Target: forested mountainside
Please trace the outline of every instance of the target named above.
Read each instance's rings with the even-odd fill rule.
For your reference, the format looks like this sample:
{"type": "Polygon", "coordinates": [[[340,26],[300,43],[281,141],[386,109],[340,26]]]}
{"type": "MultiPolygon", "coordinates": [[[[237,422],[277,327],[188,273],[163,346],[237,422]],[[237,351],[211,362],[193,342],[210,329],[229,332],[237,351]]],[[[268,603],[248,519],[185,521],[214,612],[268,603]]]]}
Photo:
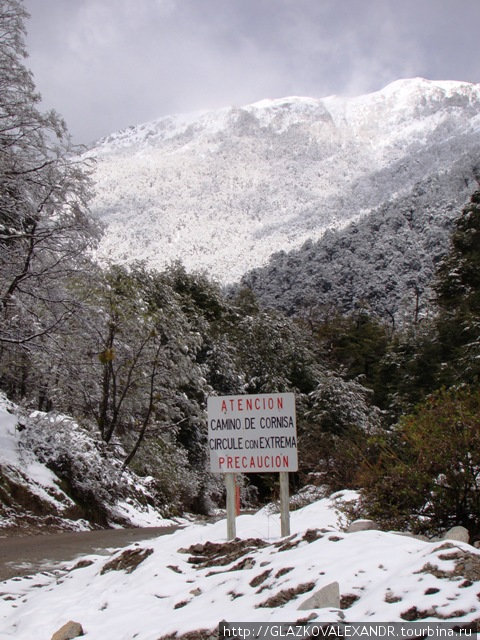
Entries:
{"type": "MultiPolygon", "coordinates": [[[[370,213],[391,216],[392,203],[413,200],[420,182],[430,194],[429,212],[442,217],[446,205],[464,203],[472,189],[472,172],[478,161],[480,145],[480,86],[458,82],[435,82],[417,78],[395,82],[378,92],[354,98],[291,98],[267,100],[240,108],[164,118],[111,135],[89,151],[96,160],[94,175],[96,195],[91,204],[93,213],[107,225],[97,255],[125,263],[145,258],[152,267],[159,268],[180,257],[187,269],[202,269],[225,284],[235,282],[249,269],[265,264],[272,253],[301,247],[306,240],[318,240],[326,230],[342,228],[370,213]]],[[[431,223],[418,221],[411,233],[431,223]]]]}
{"type": "Polygon", "coordinates": [[[336,312],[349,313],[359,308],[383,318],[390,323],[418,320],[429,308],[430,299],[433,293],[431,287],[436,268],[448,249],[453,222],[459,210],[480,181],[480,156],[472,153],[460,154],[445,171],[427,177],[415,184],[408,195],[398,196],[342,229],[327,231],[319,241],[308,241],[299,249],[288,252],[282,251],[273,255],[266,266],[252,270],[242,277],[240,285],[249,287],[264,305],[282,310],[290,315],[331,315],[336,312]]]}

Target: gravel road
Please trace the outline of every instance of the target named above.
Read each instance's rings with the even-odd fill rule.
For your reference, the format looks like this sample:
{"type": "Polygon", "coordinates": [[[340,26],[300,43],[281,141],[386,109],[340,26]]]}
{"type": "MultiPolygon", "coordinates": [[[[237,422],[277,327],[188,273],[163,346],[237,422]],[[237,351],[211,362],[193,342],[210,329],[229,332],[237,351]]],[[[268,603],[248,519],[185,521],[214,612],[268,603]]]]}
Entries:
{"type": "Polygon", "coordinates": [[[20,537],[10,537],[0,538],[0,581],[54,568],[58,563],[71,561],[80,555],[95,553],[106,553],[113,548],[119,548],[135,542],[171,533],[178,529],[178,525],[165,527],[128,529],[113,529],[82,532],[70,532],[20,537]]]}

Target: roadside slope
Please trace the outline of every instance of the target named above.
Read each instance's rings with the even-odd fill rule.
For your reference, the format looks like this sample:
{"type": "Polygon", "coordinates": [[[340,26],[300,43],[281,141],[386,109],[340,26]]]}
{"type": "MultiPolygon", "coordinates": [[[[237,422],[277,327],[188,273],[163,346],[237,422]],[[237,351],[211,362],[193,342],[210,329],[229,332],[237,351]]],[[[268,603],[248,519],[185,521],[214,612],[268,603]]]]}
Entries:
{"type": "Polygon", "coordinates": [[[95,435],[69,417],[61,414],[23,411],[0,394],[0,533],[75,530],[114,526],[161,526],[169,523],[155,507],[155,496],[148,486],[148,479],[142,479],[128,470],[122,470],[121,463],[95,435]]]}

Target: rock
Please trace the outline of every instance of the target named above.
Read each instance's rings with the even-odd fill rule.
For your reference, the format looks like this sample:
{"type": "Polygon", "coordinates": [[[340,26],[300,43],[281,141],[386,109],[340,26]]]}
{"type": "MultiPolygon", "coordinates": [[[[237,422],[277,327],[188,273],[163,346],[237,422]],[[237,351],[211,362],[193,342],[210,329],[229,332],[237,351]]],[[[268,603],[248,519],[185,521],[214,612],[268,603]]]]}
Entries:
{"type": "Polygon", "coordinates": [[[465,527],[461,526],[455,526],[448,530],[443,537],[443,540],[453,540],[468,543],[470,539],[470,536],[468,531],[465,527]]]}
{"type": "Polygon", "coordinates": [[[351,523],[346,530],[347,533],[351,533],[360,531],[373,530],[378,530],[378,525],[375,521],[367,519],[358,519],[351,523]]]}
{"type": "Polygon", "coordinates": [[[80,636],[84,635],[83,629],[80,623],[72,621],[69,621],[53,634],[51,640],[71,640],[80,636]]]}
{"type": "Polygon", "coordinates": [[[304,610],[326,608],[340,608],[340,601],[339,582],[332,582],[319,590],[299,605],[298,610],[304,610]]]}

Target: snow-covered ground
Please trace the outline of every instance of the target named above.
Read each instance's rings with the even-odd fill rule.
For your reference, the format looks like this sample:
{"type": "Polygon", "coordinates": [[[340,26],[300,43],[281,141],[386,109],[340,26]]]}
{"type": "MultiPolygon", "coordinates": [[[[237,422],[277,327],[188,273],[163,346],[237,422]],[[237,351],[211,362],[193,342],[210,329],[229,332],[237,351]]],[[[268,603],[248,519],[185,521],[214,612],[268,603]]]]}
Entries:
{"type": "MultiPolygon", "coordinates": [[[[7,581],[0,584],[0,637],[4,640],[11,638],[18,640],[47,639],[70,619],[82,624],[85,640],[156,640],[175,632],[179,635],[199,629],[215,630],[221,620],[243,622],[295,622],[308,618],[317,623],[328,621],[396,621],[420,619],[425,622],[442,620],[471,621],[480,618],[479,578],[480,574],[480,552],[463,542],[428,542],[406,536],[373,530],[345,534],[337,507],[341,494],[331,498],[318,501],[291,514],[292,537],[279,539],[279,516],[264,509],[253,515],[243,515],[237,518],[237,535],[241,540],[226,544],[226,524],[224,520],[208,525],[190,525],[180,531],[117,551],[109,559],[104,556],[90,556],[79,566],[67,567],[54,573],[7,581]],[[299,606],[322,587],[335,581],[339,583],[342,608],[299,610],[299,606]]],[[[352,495],[344,491],[343,499],[351,499],[352,495]]]]}

